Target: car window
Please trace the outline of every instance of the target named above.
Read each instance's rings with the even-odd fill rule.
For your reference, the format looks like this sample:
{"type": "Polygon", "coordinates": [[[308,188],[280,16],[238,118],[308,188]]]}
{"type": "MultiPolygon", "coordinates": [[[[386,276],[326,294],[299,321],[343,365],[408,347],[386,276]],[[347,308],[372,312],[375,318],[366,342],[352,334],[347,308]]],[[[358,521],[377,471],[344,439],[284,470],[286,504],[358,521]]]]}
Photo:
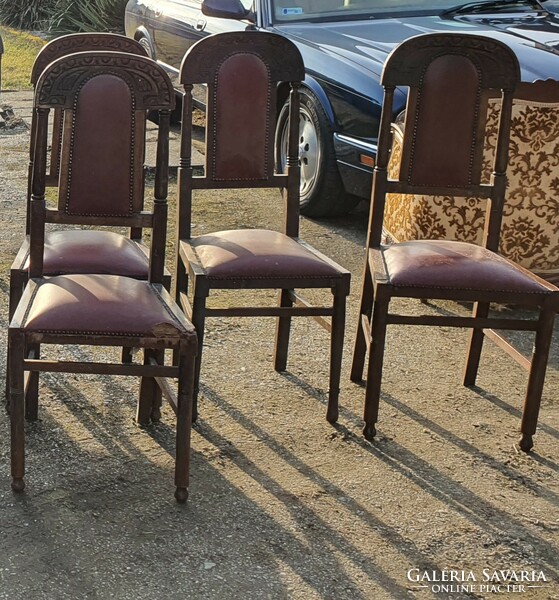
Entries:
{"type": "MultiPolygon", "coordinates": [[[[461,0],[272,0],[274,18],[275,22],[288,22],[309,20],[326,21],[340,21],[355,18],[359,19],[394,13],[428,12],[432,14],[437,14],[443,11],[461,4],[461,0]]],[[[464,4],[474,0],[463,0],[464,4]]],[[[489,4],[494,0],[486,0],[489,4]]],[[[481,2],[485,0],[475,0],[481,2]]]]}

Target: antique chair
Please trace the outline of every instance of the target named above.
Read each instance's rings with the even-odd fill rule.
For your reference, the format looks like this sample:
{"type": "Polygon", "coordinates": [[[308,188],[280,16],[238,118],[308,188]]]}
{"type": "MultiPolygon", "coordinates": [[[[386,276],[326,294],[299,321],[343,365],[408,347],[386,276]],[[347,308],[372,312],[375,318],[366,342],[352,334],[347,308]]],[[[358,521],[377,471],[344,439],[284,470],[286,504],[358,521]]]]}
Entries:
{"type": "MultiPolygon", "coordinates": [[[[133,228],[130,233],[130,237],[118,234],[113,231],[81,230],[47,232],[45,242],[44,275],[52,275],[74,273],[108,273],[125,275],[147,280],[149,267],[148,250],[142,239],[142,228],[133,228]]],[[[31,71],[31,85],[35,87],[40,75],[49,64],[60,57],[77,52],[86,51],[117,51],[146,56],[144,48],[136,41],[119,34],[103,33],[79,33],[59,37],[46,44],[37,55],[31,71]]],[[[27,211],[25,238],[10,269],[10,288],[9,315],[12,316],[28,278],[29,261],[29,207],[27,211]]],[[[62,110],[55,107],[52,129],[46,186],[58,186],[61,140],[63,129],[62,110]]],[[[31,121],[28,190],[27,204],[28,208],[31,195],[31,177],[35,147],[36,117],[34,112],[31,121]]],[[[104,109],[99,113],[99,119],[103,119],[110,106],[103,104],[104,109]]],[[[169,287],[170,277],[168,273],[165,283],[169,287]]]]}
{"type": "Polygon", "coordinates": [[[352,381],[361,381],[367,349],[369,353],[363,433],[368,440],[374,437],[378,412],[386,329],[388,324],[407,324],[472,328],[471,339],[463,385],[471,386],[475,383],[484,335],[488,335],[531,371],[522,419],[520,447],[527,452],[532,448],[559,295],[557,288],[497,253],[506,183],[506,174],[513,94],[519,79],[518,61],[512,51],[502,43],[483,37],[455,33],[417,36],[399,45],[388,58],[381,78],[385,93],[373,187],[361,305],[351,373],[352,381]],[[388,193],[409,194],[420,193],[425,196],[487,198],[485,232],[482,246],[459,241],[415,240],[383,246],[381,242],[386,197],[388,193]],[[449,300],[474,303],[473,316],[403,315],[388,311],[392,297],[449,300]],[[388,179],[387,169],[392,141],[393,98],[397,86],[407,86],[409,90],[401,163],[397,179],[388,179]],[[491,182],[482,183],[484,139],[489,99],[498,91],[502,94],[500,117],[491,182]],[[534,356],[531,362],[519,354],[494,329],[536,331],[534,356]],[[510,317],[505,314],[489,315],[491,302],[531,308],[537,312],[537,319],[510,317]]]}
{"type": "MultiPolygon", "coordinates": [[[[184,86],[181,151],[179,172],[178,245],[176,284],[177,300],[197,329],[199,348],[196,369],[194,411],[195,419],[205,321],[206,317],[278,316],[274,365],[278,372],[286,368],[291,319],[295,316],[312,316],[331,333],[330,385],[327,418],[331,423],[337,420],[340,373],[344,333],[345,305],[350,283],[350,273],[303,242],[299,238],[298,86],[304,77],[303,63],[299,52],[291,42],[275,34],[248,31],[210,36],[198,42],[186,53],[181,66],[181,82],[184,86]],[[203,189],[229,189],[233,188],[282,188],[285,212],[281,231],[258,229],[225,230],[191,237],[193,191],[203,189]],[[195,84],[207,84],[206,164],[204,176],[194,176],[191,159],[192,113],[192,91],[195,84]],[[210,307],[205,304],[212,290],[270,289],[279,291],[279,306],[210,307]],[[289,124],[289,148],[286,174],[275,174],[274,133],[276,124],[278,83],[280,93],[290,94],[292,117],[289,124]],[[313,306],[295,291],[302,288],[325,288],[332,292],[334,302],[321,306],[313,306]]],[[[223,216],[236,210],[235,201],[223,204],[223,216]]]]}
{"type": "Polygon", "coordinates": [[[30,209],[30,278],[9,326],[8,349],[13,489],[20,492],[24,486],[24,415],[36,419],[36,404],[24,395],[31,376],[42,371],[141,376],[137,421],[148,424],[161,387],[177,414],[177,441],[175,479],[177,500],[184,501],[187,497],[194,355],[197,349],[196,332],[162,285],[165,254],[167,211],[169,116],[174,104],[174,90],[166,73],[151,59],[118,52],[81,52],[57,59],[44,70],[37,83],[34,104],[37,114],[35,151],[30,209]],[[149,274],[146,280],[112,274],[64,274],[45,277],[44,266],[45,224],[108,225],[151,229],[149,274]],[[44,343],[62,349],[68,345],[134,347],[144,348],[144,364],[131,364],[41,359],[41,347],[44,343]],[[61,148],[59,196],[57,208],[48,208],[45,199],[49,110],[61,110],[64,127],[61,148]],[[146,116],[148,110],[158,110],[159,120],[153,210],[144,209],[144,155],[146,116]],[[175,366],[165,366],[163,356],[166,348],[172,349],[177,358],[175,366]],[[178,377],[178,394],[169,384],[167,377],[178,377]]]}

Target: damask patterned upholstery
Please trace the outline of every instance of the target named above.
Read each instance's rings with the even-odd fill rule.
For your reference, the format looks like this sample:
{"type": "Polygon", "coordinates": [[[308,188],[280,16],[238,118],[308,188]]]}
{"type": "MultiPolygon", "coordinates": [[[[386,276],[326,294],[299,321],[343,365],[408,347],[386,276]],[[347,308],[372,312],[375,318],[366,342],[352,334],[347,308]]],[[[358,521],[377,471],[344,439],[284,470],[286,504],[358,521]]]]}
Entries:
{"type": "MultiPolygon", "coordinates": [[[[514,106],[508,174],[508,183],[500,246],[502,254],[553,283],[559,282],[559,199],[559,102],[541,102],[532,100],[516,99],[514,106]]],[[[430,197],[419,195],[392,194],[387,196],[384,225],[388,239],[399,242],[415,239],[452,239],[481,243],[484,219],[483,204],[472,198],[430,197]]],[[[493,101],[494,107],[489,116],[484,153],[485,181],[489,180],[494,149],[498,118],[497,101],[493,101]]],[[[399,170],[403,128],[398,123],[394,126],[395,134],[389,169],[390,176],[396,176],[399,170]]]]}

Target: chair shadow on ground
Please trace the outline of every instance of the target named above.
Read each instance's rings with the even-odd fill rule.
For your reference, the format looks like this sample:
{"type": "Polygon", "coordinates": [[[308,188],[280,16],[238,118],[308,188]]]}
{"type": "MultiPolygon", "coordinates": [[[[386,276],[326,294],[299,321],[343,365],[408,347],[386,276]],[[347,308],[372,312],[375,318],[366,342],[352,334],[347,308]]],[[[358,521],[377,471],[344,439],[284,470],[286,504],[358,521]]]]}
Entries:
{"type": "MultiPolygon", "coordinates": [[[[54,469],[67,474],[61,503],[72,511],[106,510],[107,504],[123,503],[123,509],[130,509],[130,494],[133,504],[158,506],[159,516],[162,510],[157,498],[168,496],[175,440],[175,429],[165,422],[138,432],[139,436],[147,435],[170,456],[168,468],[162,469],[124,434],[117,434],[120,421],[131,413],[129,402],[135,402],[135,394],[113,379],[107,378],[106,397],[111,399],[110,413],[117,422],[114,431],[100,408],[91,403],[83,391],[66,378],[54,375],[43,375],[41,384],[54,398],[63,399],[64,408],[87,436],[76,440],[69,437],[46,405],[41,411],[42,421],[29,427],[30,483],[41,476],[41,448],[55,428],[56,443],[60,449],[60,465],[54,469]],[[83,447],[83,441],[90,438],[101,445],[109,458],[102,460],[91,456],[83,447]],[[117,465],[117,471],[111,470],[108,479],[102,473],[111,464],[117,465]]],[[[299,529],[296,536],[219,472],[203,454],[193,451],[193,496],[186,509],[174,508],[186,531],[197,521],[210,521],[216,513],[226,523],[229,511],[231,527],[240,520],[239,509],[244,523],[266,522],[272,540],[280,540],[287,550],[281,553],[282,560],[309,586],[322,593],[310,566],[302,559],[312,548],[313,558],[323,559],[332,577],[347,578],[345,567],[334,557],[341,554],[393,597],[404,597],[409,591],[375,560],[363,552],[304,501],[286,489],[220,433],[212,423],[202,418],[195,430],[236,467],[257,483],[265,492],[283,505],[299,529]],[[212,496],[224,499],[210,509],[202,499],[206,485],[219,492],[212,496]]],[[[515,536],[546,551],[540,553],[541,566],[553,577],[559,577],[559,562],[553,559],[555,548],[531,531],[519,520],[512,517],[395,441],[381,438],[371,445],[355,433],[361,422],[360,416],[342,407],[341,418],[350,425],[338,424],[335,430],[344,434],[344,441],[367,451],[370,457],[380,461],[390,470],[402,476],[476,526],[501,537],[515,536]]],[[[374,531],[412,564],[425,569],[445,568],[428,558],[412,539],[404,536],[330,479],[324,477],[295,454],[271,432],[261,428],[239,408],[207,386],[202,386],[203,397],[273,451],[279,464],[285,461],[363,524],[363,534],[374,531]]],[[[507,478],[516,481],[521,474],[517,470],[482,451],[391,396],[384,393],[383,401],[390,406],[507,478]]],[[[53,532],[44,511],[44,496],[34,496],[31,485],[29,492],[14,505],[22,509],[14,521],[23,518],[33,524],[27,533],[46,545],[45,555],[52,551],[53,532]]],[[[524,486],[550,502],[557,502],[557,495],[522,473],[524,486]]],[[[287,373],[285,377],[322,405],[327,401],[323,392],[287,373]]],[[[284,586],[278,569],[270,582],[273,590],[284,586]]],[[[369,600],[358,590],[354,590],[354,598],[369,600]]],[[[558,468],[552,462],[542,458],[542,464],[558,468]]],[[[72,565],[72,552],[68,552],[67,567],[72,565]]],[[[507,411],[516,414],[510,406],[499,401],[507,411]]],[[[83,586],[93,585],[84,574],[83,586]]],[[[548,428],[552,435],[558,436],[554,428],[548,428]]],[[[134,525],[124,524],[125,531],[134,525]]]]}
{"type": "MultiPolygon", "coordinates": [[[[344,425],[336,424],[335,429],[344,434],[344,438],[368,452],[411,480],[431,495],[470,520],[474,525],[491,530],[500,535],[510,535],[511,525],[523,533],[527,541],[546,547],[548,556],[553,556],[556,550],[544,540],[535,536],[520,522],[470,491],[460,483],[437,470],[425,460],[392,440],[386,444],[371,444],[344,425]],[[488,514],[496,518],[490,522],[486,521],[488,514]]],[[[253,435],[268,445],[279,456],[297,470],[322,487],[327,494],[348,498],[341,489],[321,476],[302,461],[268,432],[258,427],[244,414],[211,389],[203,387],[202,391],[205,398],[216,405],[253,435]]],[[[520,475],[511,467],[486,454],[393,398],[385,395],[384,400],[465,452],[483,460],[488,465],[509,479],[516,480],[520,475]]],[[[406,553],[412,563],[424,564],[425,568],[434,568],[426,563],[422,554],[414,545],[373,515],[368,508],[350,499],[343,506],[349,507],[371,528],[382,528],[383,536],[397,548],[406,553]]],[[[553,492],[522,475],[524,484],[533,492],[554,503],[559,499],[553,492]]],[[[240,467],[266,486],[268,477],[248,461],[244,464],[242,456],[232,458],[240,467]]],[[[224,439],[206,423],[199,426],[201,435],[219,445],[224,445],[224,439]]],[[[358,416],[346,410],[342,410],[341,417],[351,422],[361,422],[358,416]]],[[[545,564],[559,577],[559,561],[549,562],[545,564]]]]}
{"type": "MultiPolygon", "coordinates": [[[[33,492],[33,480],[41,480],[41,445],[55,436],[61,464],[56,470],[66,472],[63,494],[64,502],[83,511],[106,510],[109,502],[114,511],[116,502],[127,504],[126,495],[130,493],[142,502],[153,503],[162,492],[172,497],[168,479],[175,447],[175,429],[165,422],[143,429],[138,435],[149,435],[170,457],[168,470],[161,470],[125,434],[115,436],[116,429],[105,423],[106,418],[79,388],[63,378],[46,375],[42,378],[43,392],[63,400],[64,408],[87,436],[76,440],[69,437],[57,418],[44,406],[41,410],[41,420],[29,427],[29,491],[16,501],[16,506],[23,507],[23,513],[36,529],[37,540],[51,539],[52,534],[47,523],[41,531],[43,516],[42,503],[33,492]],[[101,445],[109,459],[96,458],[83,448],[83,441],[90,439],[101,445]],[[103,471],[109,467],[109,462],[118,468],[117,474],[111,469],[109,478],[103,477],[103,471]],[[126,493],[118,493],[119,487],[126,487],[126,493]],[[158,491],[150,500],[150,490],[158,491]],[[137,493],[131,490],[138,485],[137,493]]],[[[317,593],[325,593],[316,584],[317,578],[313,576],[313,567],[302,560],[311,547],[314,561],[322,559],[332,577],[341,581],[347,578],[346,568],[335,559],[332,549],[345,556],[377,584],[396,597],[404,597],[407,589],[320,517],[300,499],[289,492],[232,445],[205,421],[196,428],[199,434],[285,506],[298,525],[299,533],[307,538],[304,542],[276,521],[271,521],[268,513],[257,505],[213,468],[207,459],[193,451],[192,471],[193,495],[186,508],[182,510],[186,531],[207,510],[203,495],[204,482],[209,482],[213,490],[220,488],[218,495],[224,502],[212,507],[212,515],[223,523],[229,510],[242,510],[242,519],[238,513],[230,518],[232,525],[240,520],[245,523],[268,522],[271,539],[282,540],[287,547],[282,559],[309,587],[315,587],[317,593]],[[308,535],[308,525],[311,521],[314,525],[308,535]]],[[[330,494],[345,496],[342,490],[327,481],[321,481],[316,473],[293,455],[272,436],[257,428],[238,411],[231,407],[229,414],[242,422],[253,435],[258,435],[279,455],[277,460],[287,460],[330,494]]],[[[413,542],[405,539],[367,511],[366,507],[350,503],[351,510],[364,512],[361,516],[367,526],[382,529],[397,549],[413,547],[413,542]]],[[[118,401],[111,401],[110,412],[120,421],[129,410],[126,400],[135,401],[135,397],[128,389],[109,380],[107,397],[124,399],[120,410],[118,401]]],[[[436,565],[425,561],[420,550],[408,550],[411,560],[435,569],[436,565]]],[[[223,405],[223,400],[205,388],[204,395],[223,405]]],[[[354,589],[354,599],[368,600],[367,596],[354,589]]],[[[283,586],[278,572],[273,586],[283,586]]],[[[67,552],[70,564],[72,552],[67,552]]]]}

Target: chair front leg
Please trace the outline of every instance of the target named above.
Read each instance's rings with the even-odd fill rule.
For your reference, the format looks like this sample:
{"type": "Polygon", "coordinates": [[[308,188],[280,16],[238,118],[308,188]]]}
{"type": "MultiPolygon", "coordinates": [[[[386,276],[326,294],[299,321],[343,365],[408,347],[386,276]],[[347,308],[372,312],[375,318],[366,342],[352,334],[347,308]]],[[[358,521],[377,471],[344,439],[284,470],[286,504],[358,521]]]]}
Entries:
{"type": "Polygon", "coordinates": [[[24,367],[25,339],[23,334],[16,330],[9,330],[8,350],[10,371],[9,375],[10,395],[11,446],[11,464],[12,486],[13,491],[20,492],[24,490],[25,456],[25,446],[24,413],[25,409],[24,386],[24,367]]]}
{"type": "Polygon", "coordinates": [[[184,503],[188,497],[188,491],[190,464],[190,455],[194,385],[194,378],[196,366],[194,356],[186,351],[180,354],[179,361],[179,371],[177,405],[175,481],[176,490],[175,495],[177,502],[184,503]]]}
{"type": "Polygon", "coordinates": [[[339,410],[338,401],[340,389],[341,370],[344,341],[345,327],[346,303],[346,294],[341,295],[334,292],[333,313],[331,327],[330,352],[330,377],[327,416],[327,421],[332,424],[336,423],[339,416],[339,410]]]}

